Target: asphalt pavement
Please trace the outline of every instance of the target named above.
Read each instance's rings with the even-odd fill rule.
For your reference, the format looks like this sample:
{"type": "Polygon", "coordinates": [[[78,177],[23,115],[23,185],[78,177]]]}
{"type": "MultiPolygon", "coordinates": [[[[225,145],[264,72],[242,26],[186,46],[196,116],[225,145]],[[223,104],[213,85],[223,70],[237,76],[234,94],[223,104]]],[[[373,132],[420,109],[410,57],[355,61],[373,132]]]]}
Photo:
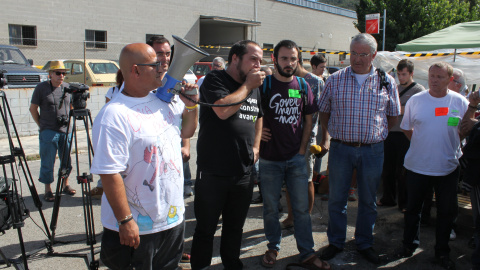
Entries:
{"type": "MultiPolygon", "coordinates": [[[[65,195],[61,197],[58,219],[55,229],[55,242],[52,249],[55,255],[49,254],[45,243],[48,239],[40,213],[43,213],[50,232],[53,204],[43,201],[44,188],[38,181],[40,162],[36,158],[38,154],[38,136],[21,137],[21,143],[27,157],[32,159],[27,162],[31,172],[33,183],[42,203],[41,212],[34,204],[29,186],[33,185],[23,176],[23,170],[18,166],[17,185],[30,213],[30,218],[25,220],[21,232],[28,257],[28,268],[33,269],[88,269],[91,246],[86,244],[86,230],[81,190],[81,185],[76,182],[75,154],[72,154],[74,169],[70,180],[71,186],[77,190],[77,194],[73,196],[65,195]],[[75,257],[63,257],[71,253],[75,257]]],[[[354,238],[355,224],[357,217],[357,202],[348,202],[348,219],[346,249],[330,261],[334,269],[403,269],[407,270],[424,269],[443,269],[433,264],[435,237],[435,230],[433,225],[421,228],[421,245],[412,258],[401,259],[396,256],[400,248],[403,234],[403,214],[395,207],[379,207],[375,230],[375,240],[374,249],[381,254],[382,262],[377,266],[365,260],[356,250],[354,238]]],[[[241,253],[244,269],[263,269],[260,263],[261,258],[267,248],[263,227],[262,204],[252,204],[245,225],[241,253]]],[[[470,269],[470,257],[472,250],[466,245],[474,231],[470,209],[461,208],[457,221],[457,239],[450,242],[451,257],[456,263],[458,269],[470,269]]],[[[326,233],[328,222],[328,202],[322,201],[317,193],[312,215],[313,235],[315,243],[315,250],[323,250],[328,244],[326,233]]],[[[282,246],[275,269],[285,269],[287,264],[299,261],[293,229],[283,230],[282,246]]],[[[4,235],[0,235],[0,250],[10,259],[19,259],[21,254],[18,230],[13,228],[6,231],[4,235]]],[[[190,251],[195,224],[193,209],[194,197],[185,198],[186,214],[185,251],[190,251]]],[[[93,246],[96,260],[99,260],[100,245],[102,230],[100,219],[100,200],[93,200],[93,218],[96,242],[93,246]]],[[[85,131],[78,131],[78,150],[73,150],[79,153],[79,173],[88,172],[88,161],[86,135],[85,131]]],[[[212,270],[223,269],[219,253],[220,238],[222,225],[220,220],[215,237],[212,265],[212,270]]],[[[190,163],[193,177],[196,171],[196,136],[192,140],[192,157],[190,163]]],[[[8,139],[0,139],[0,155],[9,155],[8,139]]],[[[434,207],[432,213],[433,224],[441,221],[436,219],[434,207]]],[[[13,265],[9,268],[4,264],[0,264],[0,269],[14,269],[13,265]]],[[[282,197],[282,203],[286,212],[285,196],[282,197]]],[[[94,175],[93,189],[99,177],[94,175]]],[[[189,264],[180,264],[185,269],[189,269],[189,264]]],[[[7,175],[11,178],[11,172],[7,166],[7,175]]],[[[326,168],[326,157],[321,168],[326,168]]],[[[255,188],[254,197],[258,195],[258,188],[255,188]]],[[[106,269],[100,262],[100,269],[106,269]]],[[[280,220],[286,217],[285,211],[280,220]]],[[[19,146],[15,139],[14,145],[19,146]]]]}

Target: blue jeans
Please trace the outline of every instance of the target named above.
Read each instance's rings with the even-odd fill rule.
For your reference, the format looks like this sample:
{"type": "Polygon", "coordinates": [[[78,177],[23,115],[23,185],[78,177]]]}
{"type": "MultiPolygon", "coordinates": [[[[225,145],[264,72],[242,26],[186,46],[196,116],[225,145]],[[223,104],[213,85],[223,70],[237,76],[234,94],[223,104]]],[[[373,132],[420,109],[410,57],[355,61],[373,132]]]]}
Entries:
{"type": "Polygon", "coordinates": [[[47,129],[41,131],[39,135],[41,165],[39,179],[40,182],[46,184],[50,184],[54,182],[54,178],[53,171],[55,162],[55,158],[58,152],[60,162],[59,173],[61,168],[65,166],[65,162],[67,162],[66,166],[68,170],[68,174],[70,173],[72,168],[71,163],[71,158],[69,158],[70,153],[62,159],[62,154],[69,148],[71,141],[71,132],[68,137],[67,149],[64,149],[65,143],[66,138],[67,140],[67,134],[47,129]]]}
{"type": "Polygon", "coordinates": [[[380,182],[382,171],[384,155],[384,146],[383,142],[378,143],[366,146],[356,147],[347,145],[332,141],[330,147],[328,165],[329,163],[329,199],[328,203],[329,221],[327,233],[329,244],[333,245],[339,248],[344,248],[346,236],[347,222],[347,205],[348,193],[351,185],[353,170],[357,169],[358,201],[358,211],[355,234],[355,238],[357,249],[362,250],[373,246],[373,231],[377,215],[376,206],[376,192],[380,182]]]}
{"type": "Polygon", "coordinates": [[[261,188],[264,206],[264,229],[266,237],[269,243],[267,245],[268,249],[279,251],[282,235],[279,218],[278,206],[283,182],[285,181],[290,197],[291,204],[293,211],[294,229],[294,233],[297,243],[297,247],[300,253],[301,261],[314,254],[314,243],[312,235],[312,229],[311,218],[308,209],[308,177],[307,166],[304,155],[296,155],[289,160],[283,161],[271,161],[260,158],[259,165],[259,172],[261,179],[261,188]]]}

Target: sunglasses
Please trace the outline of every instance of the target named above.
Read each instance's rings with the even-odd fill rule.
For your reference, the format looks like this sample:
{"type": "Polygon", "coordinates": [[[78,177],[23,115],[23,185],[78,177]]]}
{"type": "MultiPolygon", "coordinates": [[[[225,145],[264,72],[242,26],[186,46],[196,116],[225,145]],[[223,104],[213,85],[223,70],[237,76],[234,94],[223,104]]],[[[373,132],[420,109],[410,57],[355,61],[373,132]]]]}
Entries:
{"type": "Polygon", "coordinates": [[[68,73],[66,72],[60,72],[56,71],[55,73],[57,76],[64,75],[64,76],[68,73]]]}
{"type": "Polygon", "coordinates": [[[157,63],[147,64],[135,64],[138,66],[150,66],[155,68],[158,73],[159,69],[159,66],[163,63],[161,62],[155,62],[157,63]]]}

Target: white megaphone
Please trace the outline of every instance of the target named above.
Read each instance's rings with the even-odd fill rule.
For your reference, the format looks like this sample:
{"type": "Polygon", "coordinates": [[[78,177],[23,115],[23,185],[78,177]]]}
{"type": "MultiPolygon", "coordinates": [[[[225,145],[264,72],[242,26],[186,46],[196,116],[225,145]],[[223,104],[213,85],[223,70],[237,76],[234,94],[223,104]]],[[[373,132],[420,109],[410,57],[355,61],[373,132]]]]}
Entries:
{"type": "MultiPolygon", "coordinates": [[[[156,96],[167,103],[171,102],[175,94],[179,94],[182,86],[181,83],[185,74],[193,64],[202,58],[209,55],[209,54],[188,41],[172,34],[174,41],[174,54],[172,63],[169,68],[162,81],[162,86],[157,89],[156,96]]],[[[184,93],[188,95],[195,95],[198,93],[198,89],[194,89],[184,93]]]]}

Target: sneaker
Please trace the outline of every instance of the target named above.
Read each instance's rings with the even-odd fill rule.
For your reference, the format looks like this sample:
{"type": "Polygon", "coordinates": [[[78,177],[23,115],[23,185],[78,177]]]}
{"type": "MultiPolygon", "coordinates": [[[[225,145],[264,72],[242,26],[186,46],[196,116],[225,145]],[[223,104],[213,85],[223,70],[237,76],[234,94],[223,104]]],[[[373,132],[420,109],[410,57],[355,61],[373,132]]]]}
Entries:
{"type": "Polygon", "coordinates": [[[436,256],[436,263],[445,269],[450,270],[455,270],[456,268],[455,263],[447,256],[436,256]]]}
{"type": "Polygon", "coordinates": [[[374,250],[372,247],[357,251],[367,260],[372,263],[377,264],[381,261],[380,260],[379,256],[374,250]]]}
{"type": "Polygon", "coordinates": [[[452,241],[456,239],[456,234],[454,230],[452,228],[450,235],[450,239],[449,237],[450,241],[452,241]]]}
{"type": "Polygon", "coordinates": [[[96,199],[100,199],[102,197],[103,193],[103,187],[95,187],[95,188],[91,190],[90,195],[92,198],[96,199]]]}
{"type": "Polygon", "coordinates": [[[357,201],[357,197],[355,193],[356,188],[355,190],[355,188],[351,188],[349,192],[348,201],[357,201]]]}
{"type": "Polygon", "coordinates": [[[184,197],[189,197],[194,195],[193,190],[191,185],[185,185],[184,188],[184,197]]]}
{"type": "Polygon", "coordinates": [[[263,201],[262,195],[260,193],[258,197],[251,200],[251,204],[261,204],[263,201]]]}
{"type": "Polygon", "coordinates": [[[330,244],[329,246],[322,251],[320,258],[323,260],[329,260],[333,258],[339,253],[343,251],[343,248],[339,248],[335,246],[330,244]]]}
{"type": "Polygon", "coordinates": [[[469,248],[474,249],[476,248],[475,239],[475,238],[473,235],[468,242],[468,244],[467,244],[469,248]]]}

